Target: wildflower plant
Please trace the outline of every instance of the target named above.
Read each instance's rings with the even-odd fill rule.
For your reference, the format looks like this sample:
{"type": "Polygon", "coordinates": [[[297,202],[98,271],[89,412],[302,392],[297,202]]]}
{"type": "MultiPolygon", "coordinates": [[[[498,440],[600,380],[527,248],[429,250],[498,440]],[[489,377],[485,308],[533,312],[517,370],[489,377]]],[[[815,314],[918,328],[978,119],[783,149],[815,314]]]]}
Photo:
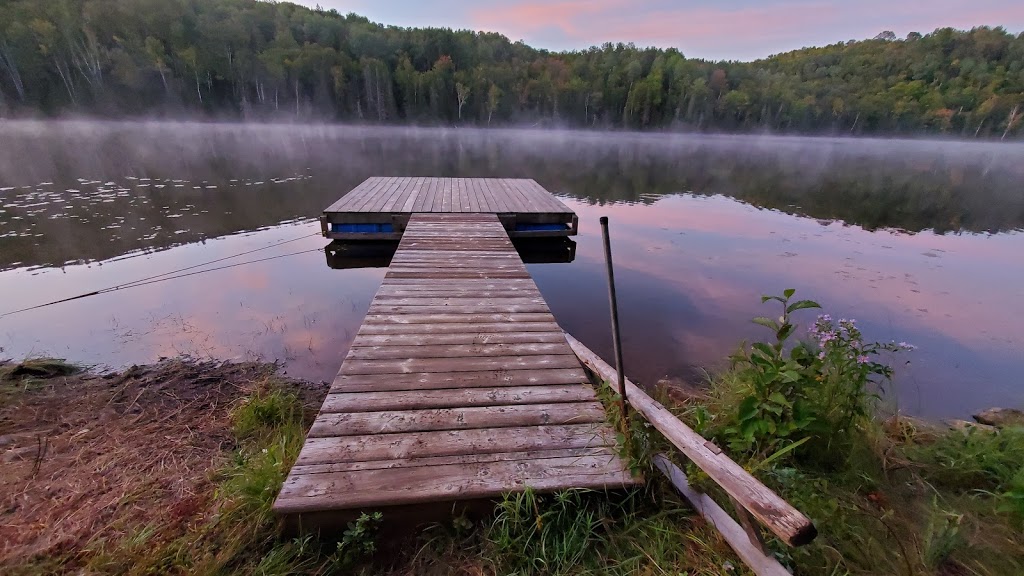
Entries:
{"type": "Polygon", "coordinates": [[[836,463],[847,455],[853,434],[859,424],[873,413],[874,404],[893,374],[893,369],[882,361],[881,354],[912,350],[909,344],[866,342],[854,319],[833,320],[828,314],[821,314],[809,329],[807,339],[796,338],[799,330],[791,315],[799,310],[821,308],[817,302],[810,300],[792,300],[796,290],[786,289],[781,296],[762,296],[762,303],[775,302],[781,303],[782,313],[778,318],[758,317],[752,321],[771,330],[774,336],[767,342],[756,342],[731,356],[733,370],[722,394],[723,405],[713,417],[707,410],[697,414],[698,427],[728,445],[734,453],[773,460],[790,453],[826,463],[836,463]]]}

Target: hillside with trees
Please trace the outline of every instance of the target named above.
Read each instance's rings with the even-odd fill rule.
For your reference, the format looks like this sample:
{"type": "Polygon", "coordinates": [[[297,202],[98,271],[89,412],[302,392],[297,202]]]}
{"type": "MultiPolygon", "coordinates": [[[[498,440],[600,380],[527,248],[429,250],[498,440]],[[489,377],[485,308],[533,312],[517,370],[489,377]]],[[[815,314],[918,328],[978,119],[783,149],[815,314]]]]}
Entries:
{"type": "Polygon", "coordinates": [[[559,53],[536,49],[496,33],[387,27],[355,15],[252,0],[7,0],[0,5],[0,117],[73,114],[112,117],[149,115],[230,119],[286,119],[458,125],[511,125],[726,131],[756,131],[849,134],[945,134],[961,137],[1014,138],[1024,134],[1024,34],[1014,36],[1002,28],[942,29],[901,39],[886,31],[875,38],[789,52],[753,62],[715,62],[686,58],[680,51],[611,43],[581,51],[559,53]]]}

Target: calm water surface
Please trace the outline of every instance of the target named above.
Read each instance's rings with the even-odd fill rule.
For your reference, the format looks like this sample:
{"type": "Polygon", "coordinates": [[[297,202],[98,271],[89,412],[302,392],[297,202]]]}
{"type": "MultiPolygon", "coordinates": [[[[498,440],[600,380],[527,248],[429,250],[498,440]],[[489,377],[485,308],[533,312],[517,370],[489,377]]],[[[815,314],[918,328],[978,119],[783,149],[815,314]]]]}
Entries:
{"type": "Polygon", "coordinates": [[[856,317],[869,338],[912,342],[920,347],[898,371],[896,388],[902,409],[929,417],[963,416],[980,407],[1024,405],[1024,233],[1024,145],[1011,144],[497,131],[151,123],[21,122],[0,124],[0,314],[176,270],[186,273],[270,258],[0,317],[0,356],[52,355],[114,367],[176,355],[281,361],[294,376],[328,381],[336,371],[383,276],[384,269],[331,270],[326,266],[316,214],[369,175],[532,177],[580,214],[581,226],[575,263],[529,265],[560,324],[601,354],[611,356],[598,219],[611,217],[628,374],[647,383],[666,377],[698,379],[701,367],[718,367],[742,339],[760,336],[750,317],[767,312],[757,297],[791,287],[822,302],[835,317],[856,317]]]}

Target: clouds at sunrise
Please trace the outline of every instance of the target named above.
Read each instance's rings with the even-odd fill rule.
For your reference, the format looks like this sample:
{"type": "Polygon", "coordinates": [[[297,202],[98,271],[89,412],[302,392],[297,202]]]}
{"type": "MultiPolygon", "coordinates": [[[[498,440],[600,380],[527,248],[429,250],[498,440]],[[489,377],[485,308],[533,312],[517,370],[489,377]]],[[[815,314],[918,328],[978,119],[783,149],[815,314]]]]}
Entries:
{"type": "Polygon", "coordinates": [[[1001,25],[1016,33],[1024,29],[1024,3],[1011,0],[915,0],[911,1],[869,0],[850,2],[815,0],[723,1],[617,0],[480,0],[443,0],[435,2],[400,0],[300,0],[301,4],[361,14],[375,21],[398,26],[438,26],[500,32],[514,40],[522,40],[535,47],[556,50],[582,49],[609,41],[678,48],[691,57],[750,60],[801,47],[872,37],[883,30],[893,30],[901,37],[912,31],[926,33],[943,26],[968,29],[980,25],[1001,25]]]}

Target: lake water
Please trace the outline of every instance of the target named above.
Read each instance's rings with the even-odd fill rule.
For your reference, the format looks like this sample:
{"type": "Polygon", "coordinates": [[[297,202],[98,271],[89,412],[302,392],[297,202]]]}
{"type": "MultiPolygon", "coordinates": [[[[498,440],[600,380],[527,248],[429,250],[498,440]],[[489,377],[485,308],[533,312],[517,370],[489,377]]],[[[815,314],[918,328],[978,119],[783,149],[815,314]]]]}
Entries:
{"type": "Polygon", "coordinates": [[[576,261],[566,264],[531,264],[529,268],[561,325],[604,356],[611,357],[607,301],[598,217],[611,218],[627,374],[646,383],[668,376],[697,381],[703,367],[715,369],[742,340],[762,335],[748,318],[768,312],[758,296],[792,287],[803,297],[818,299],[834,317],[856,317],[870,339],[912,342],[919,347],[899,369],[895,384],[902,410],[931,417],[964,416],[981,407],[1024,405],[1024,145],[1014,144],[773,137],[432,129],[378,129],[335,126],[259,126],[173,123],[0,122],[0,314],[180,269],[185,274],[257,260],[261,261],[130,288],[0,317],[0,356],[52,355],[114,367],[176,355],[282,361],[290,375],[318,380],[332,379],[384,274],[384,269],[331,270],[326,264],[316,215],[367,176],[533,177],[581,216],[576,261]]]}

